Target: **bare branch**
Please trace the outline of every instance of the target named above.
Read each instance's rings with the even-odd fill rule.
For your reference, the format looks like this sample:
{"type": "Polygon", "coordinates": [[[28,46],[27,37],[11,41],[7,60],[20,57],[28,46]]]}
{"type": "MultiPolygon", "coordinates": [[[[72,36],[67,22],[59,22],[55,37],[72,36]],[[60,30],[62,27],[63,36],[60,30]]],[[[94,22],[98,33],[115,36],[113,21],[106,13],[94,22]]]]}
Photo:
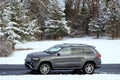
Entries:
{"type": "Polygon", "coordinates": [[[44,3],[43,1],[39,0],[38,0],[43,6],[43,7],[47,9],[47,7],[44,3]]]}

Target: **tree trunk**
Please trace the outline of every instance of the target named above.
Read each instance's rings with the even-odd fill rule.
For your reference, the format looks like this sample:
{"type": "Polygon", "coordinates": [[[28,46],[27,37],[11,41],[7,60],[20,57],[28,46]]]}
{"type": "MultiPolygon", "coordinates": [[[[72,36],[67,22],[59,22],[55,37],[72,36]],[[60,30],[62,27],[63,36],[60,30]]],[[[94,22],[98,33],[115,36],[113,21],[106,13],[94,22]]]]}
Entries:
{"type": "Polygon", "coordinates": [[[98,30],[97,33],[97,37],[96,38],[98,39],[100,35],[98,30]]]}
{"type": "Polygon", "coordinates": [[[115,33],[116,32],[112,31],[112,39],[116,38],[115,37],[115,33]]]}

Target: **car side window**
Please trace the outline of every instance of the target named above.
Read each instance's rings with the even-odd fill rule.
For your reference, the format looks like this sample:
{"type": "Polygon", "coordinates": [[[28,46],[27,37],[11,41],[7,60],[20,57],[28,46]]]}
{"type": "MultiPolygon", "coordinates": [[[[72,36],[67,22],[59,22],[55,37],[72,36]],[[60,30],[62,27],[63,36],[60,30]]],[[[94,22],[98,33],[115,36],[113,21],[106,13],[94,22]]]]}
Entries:
{"type": "Polygon", "coordinates": [[[71,48],[63,48],[59,53],[62,55],[71,55],[71,48]]]}
{"type": "Polygon", "coordinates": [[[94,54],[93,50],[89,48],[84,48],[84,53],[89,54],[94,54]]]}
{"type": "Polygon", "coordinates": [[[63,48],[59,53],[62,55],[74,55],[87,54],[93,54],[94,53],[92,49],[88,48],[80,47],[69,47],[67,48],[63,48]]]}
{"type": "Polygon", "coordinates": [[[75,47],[77,48],[73,48],[71,49],[72,55],[78,55],[83,53],[83,48],[75,47]]]}

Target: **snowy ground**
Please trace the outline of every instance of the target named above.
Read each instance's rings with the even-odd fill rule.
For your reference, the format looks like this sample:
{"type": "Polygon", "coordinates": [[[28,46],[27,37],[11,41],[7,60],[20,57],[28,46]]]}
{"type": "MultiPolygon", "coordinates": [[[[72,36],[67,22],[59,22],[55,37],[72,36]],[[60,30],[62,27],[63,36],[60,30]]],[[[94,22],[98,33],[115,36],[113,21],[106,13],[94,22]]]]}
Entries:
{"type": "Polygon", "coordinates": [[[42,51],[56,44],[67,43],[79,43],[92,45],[97,47],[96,48],[100,53],[102,56],[102,63],[105,64],[116,64],[120,63],[120,56],[119,58],[120,50],[120,40],[114,40],[100,39],[84,38],[69,38],[71,39],[66,39],[58,41],[47,41],[31,42],[23,44],[18,44],[17,43],[16,48],[33,48],[33,50],[28,50],[18,51],[14,51],[13,55],[9,56],[11,57],[4,58],[0,58],[0,64],[24,64],[24,60],[27,54],[32,53],[30,52],[42,51]]]}
{"type": "MultiPolygon", "coordinates": [[[[16,48],[33,48],[33,50],[14,51],[13,55],[9,56],[11,57],[4,58],[0,58],[0,64],[24,64],[24,60],[27,54],[32,53],[30,52],[42,51],[56,44],[67,43],[79,43],[92,45],[97,47],[96,48],[102,55],[102,63],[105,64],[120,64],[120,60],[119,56],[120,52],[120,40],[114,40],[100,39],[84,38],[72,38],[68,39],[69,38],[58,41],[53,41],[51,40],[47,41],[31,42],[22,44],[18,44],[17,43],[16,48]]],[[[93,75],[66,75],[68,76],[64,75],[29,75],[13,76],[0,76],[0,80],[65,80],[63,79],[70,80],[74,80],[72,79],[81,80],[88,80],[86,79],[93,80],[119,80],[120,76],[120,75],[106,74],[95,74],[93,75]]]]}
{"type": "Polygon", "coordinates": [[[0,76],[0,80],[120,80],[120,75],[114,75],[110,74],[112,75],[108,74],[100,74],[98,75],[31,75],[17,76],[0,76]]]}

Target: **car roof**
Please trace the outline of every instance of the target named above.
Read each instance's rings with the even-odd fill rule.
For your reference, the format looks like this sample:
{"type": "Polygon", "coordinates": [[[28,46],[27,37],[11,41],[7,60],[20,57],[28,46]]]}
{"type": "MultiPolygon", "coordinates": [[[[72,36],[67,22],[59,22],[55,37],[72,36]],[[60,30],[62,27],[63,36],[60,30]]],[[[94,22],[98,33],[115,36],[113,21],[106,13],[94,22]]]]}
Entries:
{"type": "Polygon", "coordinates": [[[71,43],[62,43],[64,44],[59,44],[55,46],[64,47],[90,47],[95,48],[95,46],[84,44],[71,43]]]}

